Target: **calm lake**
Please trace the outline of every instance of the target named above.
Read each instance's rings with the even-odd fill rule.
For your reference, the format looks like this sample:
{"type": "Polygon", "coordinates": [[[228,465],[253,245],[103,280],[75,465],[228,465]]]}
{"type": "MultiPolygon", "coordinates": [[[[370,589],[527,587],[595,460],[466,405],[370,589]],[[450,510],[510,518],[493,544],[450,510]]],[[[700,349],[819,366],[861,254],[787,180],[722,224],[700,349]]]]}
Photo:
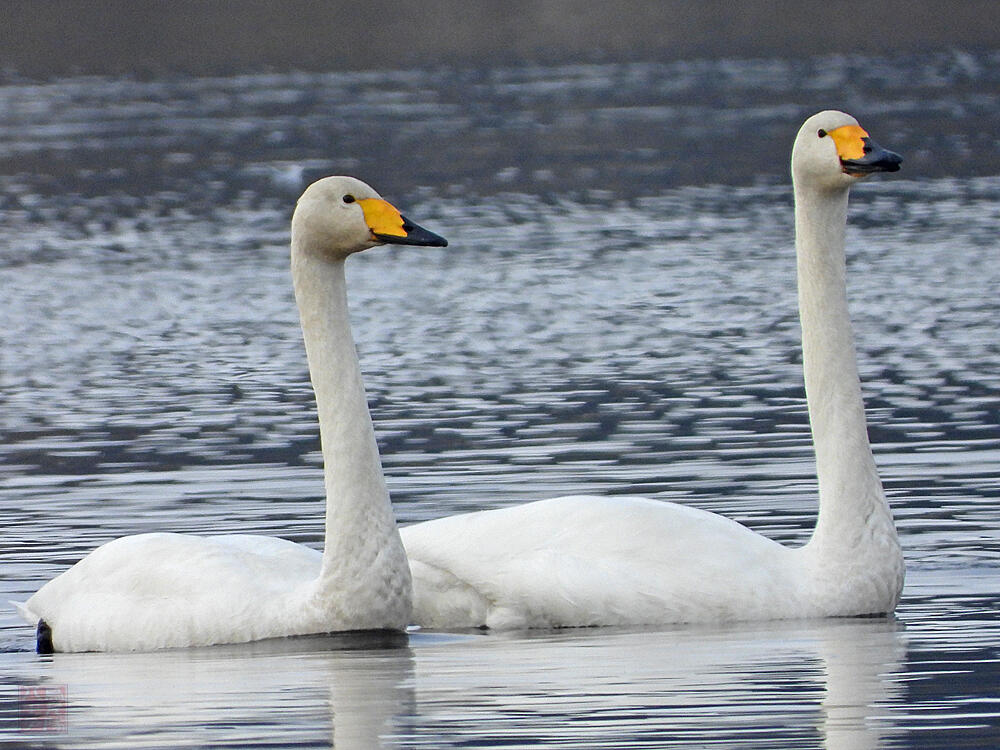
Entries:
{"type": "Polygon", "coordinates": [[[418,223],[449,238],[449,248],[380,248],[352,259],[348,267],[353,325],[389,485],[400,524],[563,494],[639,494],[722,512],[785,544],[803,544],[815,521],[815,478],[801,376],[788,157],[800,121],[822,108],[854,113],[880,144],[904,154],[903,170],[854,189],[848,234],[850,295],[871,438],[907,558],[907,583],[895,618],[629,630],[590,629],[496,635],[417,632],[391,639],[326,637],[148,654],[33,654],[33,634],[9,606],[0,607],[0,745],[13,747],[662,748],[988,748],[1000,743],[1000,244],[1000,51],[870,57],[730,60],[159,79],[69,78],[42,84],[4,78],[0,90],[0,599],[22,600],[103,541],[141,531],[264,533],[319,547],[322,541],[322,472],[315,413],[288,270],[288,224],[295,198],[312,178],[347,173],[365,179],[418,223]]]}

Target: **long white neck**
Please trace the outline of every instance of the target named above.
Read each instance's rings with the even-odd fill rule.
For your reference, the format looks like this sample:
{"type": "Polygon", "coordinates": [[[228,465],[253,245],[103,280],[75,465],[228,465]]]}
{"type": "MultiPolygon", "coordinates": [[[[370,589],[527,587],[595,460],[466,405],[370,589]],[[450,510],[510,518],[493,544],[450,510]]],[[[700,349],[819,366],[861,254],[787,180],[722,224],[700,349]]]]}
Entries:
{"type": "Polygon", "coordinates": [[[819,517],[809,546],[827,561],[841,563],[871,547],[873,534],[881,543],[897,541],[891,513],[884,496],[869,443],[846,293],[845,270],[845,238],[848,189],[834,190],[819,189],[795,183],[797,268],[805,385],[816,458],[819,493],[819,517]]]}
{"type": "Polygon", "coordinates": [[[404,569],[397,571],[408,582],[408,567],[391,508],[349,321],[344,262],[306,252],[293,238],[292,255],[292,274],[318,412],[324,465],[326,497],[326,534],[321,578],[339,590],[352,586],[347,582],[367,578],[378,559],[380,565],[391,564],[404,569]]]}

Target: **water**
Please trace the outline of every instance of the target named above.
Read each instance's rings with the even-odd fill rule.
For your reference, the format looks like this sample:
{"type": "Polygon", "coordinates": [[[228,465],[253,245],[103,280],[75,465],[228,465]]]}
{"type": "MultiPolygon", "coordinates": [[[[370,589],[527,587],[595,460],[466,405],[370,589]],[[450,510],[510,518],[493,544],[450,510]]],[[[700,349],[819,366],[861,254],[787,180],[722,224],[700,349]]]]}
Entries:
{"type": "Polygon", "coordinates": [[[722,512],[786,544],[804,542],[815,516],[813,465],[801,381],[786,154],[801,119],[827,105],[854,112],[882,144],[905,154],[903,173],[862,184],[853,193],[849,239],[850,293],[872,440],[907,556],[908,578],[896,618],[650,630],[457,635],[418,632],[386,643],[329,638],[141,655],[34,655],[31,633],[8,609],[0,613],[0,742],[43,747],[325,746],[350,747],[993,747],[1000,720],[997,611],[1000,550],[1000,345],[996,336],[1000,149],[993,133],[1000,106],[997,53],[910,56],[755,60],[133,80],[72,78],[41,85],[10,80],[0,88],[0,285],[0,486],[4,522],[0,600],[22,599],[104,540],[150,530],[266,533],[321,545],[321,468],[314,412],[287,269],[287,225],[293,200],[309,178],[345,171],[365,178],[422,224],[450,238],[447,250],[381,248],[353,258],[348,269],[353,322],[388,480],[400,523],[574,492],[647,495],[722,512]],[[31,732],[20,714],[32,685],[50,689],[58,731],[31,732]]]}

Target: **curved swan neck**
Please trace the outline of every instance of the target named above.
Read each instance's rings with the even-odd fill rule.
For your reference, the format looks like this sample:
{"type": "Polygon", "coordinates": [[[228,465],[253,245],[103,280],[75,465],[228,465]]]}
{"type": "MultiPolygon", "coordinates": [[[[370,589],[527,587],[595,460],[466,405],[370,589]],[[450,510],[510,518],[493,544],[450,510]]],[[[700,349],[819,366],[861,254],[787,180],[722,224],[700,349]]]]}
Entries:
{"type": "Polygon", "coordinates": [[[292,250],[292,275],[319,418],[326,493],[326,530],[322,577],[349,577],[358,566],[371,566],[379,547],[392,546],[392,539],[402,550],[382,472],[378,450],[349,321],[344,263],[343,259],[330,259],[308,252],[293,235],[292,250]]]}
{"type": "Polygon", "coordinates": [[[810,188],[795,183],[797,268],[805,386],[816,459],[820,508],[813,540],[820,548],[838,549],[843,554],[851,555],[874,523],[895,539],[895,531],[870,448],[847,301],[845,273],[845,239],[848,191],[810,188]]]}

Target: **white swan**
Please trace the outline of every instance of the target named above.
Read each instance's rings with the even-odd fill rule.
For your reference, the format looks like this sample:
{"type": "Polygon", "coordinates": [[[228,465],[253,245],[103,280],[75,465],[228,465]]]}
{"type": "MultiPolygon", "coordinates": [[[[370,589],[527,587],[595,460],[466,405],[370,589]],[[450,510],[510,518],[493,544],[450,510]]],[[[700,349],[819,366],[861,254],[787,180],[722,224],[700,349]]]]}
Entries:
{"type": "Polygon", "coordinates": [[[329,177],[312,184],[300,198],[291,221],[291,262],[294,286],[319,416],[326,488],[326,539],[323,553],[283,539],[250,535],[206,536],[154,533],[123,537],[103,545],[43,587],[18,609],[36,627],[38,651],[124,651],[245,642],[272,637],[366,629],[404,629],[410,621],[412,583],[385,484],[349,322],[344,267],[347,256],[383,243],[444,246],[446,240],[410,222],[366,184],[351,177],[329,177]]]}
{"type": "Polygon", "coordinates": [[[849,186],[867,173],[898,170],[901,157],[878,147],[849,115],[827,110],[808,119],[798,133],[792,153],[800,309],[805,383],[816,456],[820,503],[817,523],[809,543],[798,549],[787,548],[723,516],[681,505],[638,498],[565,497],[434,520],[400,529],[414,580],[414,622],[431,628],[507,628],[632,625],[687,622],[885,614],[895,609],[903,584],[904,564],[891,513],[877,474],[868,439],[846,296],[844,239],[849,186]]]}

